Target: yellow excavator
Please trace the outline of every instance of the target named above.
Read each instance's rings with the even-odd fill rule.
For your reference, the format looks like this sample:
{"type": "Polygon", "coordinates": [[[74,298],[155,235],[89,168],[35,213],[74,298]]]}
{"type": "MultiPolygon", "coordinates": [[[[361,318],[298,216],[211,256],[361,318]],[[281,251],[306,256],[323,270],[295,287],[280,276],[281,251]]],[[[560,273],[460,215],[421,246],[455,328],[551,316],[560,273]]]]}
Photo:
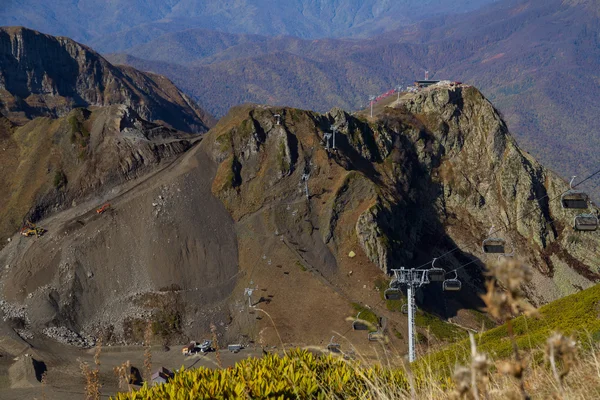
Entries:
{"type": "Polygon", "coordinates": [[[39,237],[43,235],[46,231],[45,229],[41,227],[37,227],[36,225],[29,221],[27,221],[24,226],[21,230],[21,234],[24,236],[28,237],[33,236],[39,237]]]}

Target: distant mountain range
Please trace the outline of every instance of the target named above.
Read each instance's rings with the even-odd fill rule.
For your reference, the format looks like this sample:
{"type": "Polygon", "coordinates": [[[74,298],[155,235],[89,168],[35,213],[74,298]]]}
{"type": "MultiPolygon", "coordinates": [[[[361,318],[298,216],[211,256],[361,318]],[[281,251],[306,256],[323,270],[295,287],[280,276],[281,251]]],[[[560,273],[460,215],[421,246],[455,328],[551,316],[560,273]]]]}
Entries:
{"type": "Polygon", "coordinates": [[[251,33],[267,35],[290,35],[306,38],[361,36],[377,34],[436,15],[469,11],[497,0],[345,0],[236,0],[119,0],[94,2],[78,0],[3,0],[0,10],[0,25],[22,25],[56,35],[64,35],[85,43],[102,52],[121,51],[134,45],[144,43],[165,33],[194,28],[202,28],[237,33],[251,33]]]}
{"type": "Polygon", "coordinates": [[[433,78],[464,81],[478,86],[504,113],[513,131],[525,148],[566,177],[572,174],[583,175],[595,167],[595,148],[600,145],[600,122],[595,114],[600,105],[600,43],[597,29],[600,24],[600,6],[595,1],[560,1],[504,0],[478,10],[458,16],[440,16],[366,40],[337,39],[307,40],[289,37],[272,38],[255,35],[237,35],[198,30],[170,33],[142,45],[131,47],[125,54],[111,55],[110,60],[167,75],[185,91],[191,94],[212,113],[223,116],[232,105],[247,102],[279,104],[324,111],[336,106],[351,110],[364,106],[369,95],[383,93],[400,83],[404,86],[423,76],[425,69],[429,69],[433,78]]]}

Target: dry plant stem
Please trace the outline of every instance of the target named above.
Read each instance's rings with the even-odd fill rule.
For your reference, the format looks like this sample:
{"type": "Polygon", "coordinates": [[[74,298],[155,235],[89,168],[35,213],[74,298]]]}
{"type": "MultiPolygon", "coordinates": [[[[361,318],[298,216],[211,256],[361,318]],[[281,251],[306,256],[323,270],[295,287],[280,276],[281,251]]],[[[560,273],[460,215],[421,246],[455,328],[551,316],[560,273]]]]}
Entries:
{"type": "Polygon", "coordinates": [[[149,385],[151,380],[152,360],[151,347],[150,349],[152,337],[152,323],[148,320],[144,336],[144,345],[145,349],[144,354],[144,358],[145,380],[149,385]]]}
{"type": "Polygon", "coordinates": [[[549,358],[553,374],[555,379],[558,384],[559,390],[561,394],[561,396],[564,396],[564,390],[562,382],[562,380],[559,375],[558,371],[556,367],[555,356],[554,345],[551,341],[550,344],[550,354],[549,358]]]}
{"type": "MultiPolygon", "coordinates": [[[[479,400],[479,396],[477,384],[477,371],[473,363],[471,363],[471,389],[475,400],[479,400]]],[[[475,339],[473,334],[469,331],[469,335],[471,346],[471,356],[473,360],[476,357],[477,353],[475,339]]]]}
{"type": "Polygon", "coordinates": [[[42,374],[41,381],[41,386],[42,396],[42,400],[46,400],[46,394],[47,376],[47,371],[46,371],[42,374]]]}
{"type": "Polygon", "coordinates": [[[217,333],[217,329],[215,325],[211,323],[210,328],[214,345],[215,349],[215,354],[217,362],[218,367],[221,369],[223,368],[222,363],[218,341],[217,333]]]}
{"type": "Polygon", "coordinates": [[[269,318],[274,328],[282,346],[282,348],[284,355],[287,355],[284,344],[278,330],[277,329],[271,316],[265,311],[261,309],[257,308],[255,308],[255,310],[260,311],[267,315],[269,318]]]}
{"type": "MultiPolygon", "coordinates": [[[[507,325],[507,331],[509,335],[513,349],[515,357],[515,361],[519,364],[521,364],[521,359],[519,353],[518,346],[515,338],[513,329],[512,324],[512,319],[508,318],[506,323],[507,325]]],[[[519,378],[519,389],[524,400],[530,400],[530,397],[526,391],[524,385],[523,374],[519,378]]]]}

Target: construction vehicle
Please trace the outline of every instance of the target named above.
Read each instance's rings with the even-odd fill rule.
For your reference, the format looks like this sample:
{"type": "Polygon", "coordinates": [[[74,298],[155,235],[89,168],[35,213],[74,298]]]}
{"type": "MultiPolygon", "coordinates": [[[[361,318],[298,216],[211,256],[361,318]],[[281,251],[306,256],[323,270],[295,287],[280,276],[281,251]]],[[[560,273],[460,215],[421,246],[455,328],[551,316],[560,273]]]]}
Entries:
{"type": "Polygon", "coordinates": [[[106,203],[101,207],[96,210],[97,214],[101,214],[103,213],[111,207],[110,203],[106,203]]]}
{"type": "Polygon", "coordinates": [[[198,352],[204,353],[214,351],[211,340],[205,340],[199,344],[197,342],[193,341],[188,345],[182,348],[182,354],[185,356],[192,355],[198,352]]]}
{"type": "Polygon", "coordinates": [[[43,235],[46,231],[45,229],[41,227],[37,227],[36,225],[29,221],[27,221],[24,226],[20,231],[22,235],[27,237],[34,236],[39,237],[43,235]]]}

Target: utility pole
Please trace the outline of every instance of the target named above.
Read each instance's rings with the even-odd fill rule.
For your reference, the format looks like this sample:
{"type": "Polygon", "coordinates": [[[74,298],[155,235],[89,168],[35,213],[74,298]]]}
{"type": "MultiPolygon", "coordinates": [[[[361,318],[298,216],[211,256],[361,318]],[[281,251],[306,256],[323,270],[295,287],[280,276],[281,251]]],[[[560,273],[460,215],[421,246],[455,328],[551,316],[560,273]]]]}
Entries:
{"type": "Polygon", "coordinates": [[[369,97],[371,109],[370,113],[371,119],[373,116],[373,105],[374,101],[376,98],[376,96],[371,96],[369,97]]]}
{"type": "Polygon", "coordinates": [[[252,294],[255,289],[253,288],[245,288],[245,290],[244,295],[248,297],[249,306],[250,308],[254,307],[252,305],[251,298],[252,294]]]}
{"type": "Polygon", "coordinates": [[[329,140],[332,136],[332,133],[327,132],[323,134],[325,135],[324,136],[326,149],[329,153],[329,140]]]}
{"type": "Polygon", "coordinates": [[[305,184],[305,190],[306,198],[309,199],[309,195],[308,182],[310,175],[310,173],[304,173],[301,178],[304,182],[305,184]]]}
{"type": "Polygon", "coordinates": [[[325,132],[324,134],[324,138],[326,142],[326,149],[328,152],[330,148],[329,144],[329,140],[332,139],[332,148],[336,150],[336,135],[337,129],[334,127],[331,128],[332,132],[325,132]]]}
{"type": "Polygon", "coordinates": [[[391,281],[388,288],[384,293],[385,300],[397,300],[401,298],[401,288],[407,288],[407,298],[408,330],[409,350],[408,355],[410,363],[416,360],[416,338],[415,315],[417,309],[415,299],[416,292],[421,286],[438,281],[443,282],[445,274],[443,269],[439,268],[423,269],[408,269],[402,268],[392,270],[394,276],[391,281]]]}
{"type": "Polygon", "coordinates": [[[336,149],[336,135],[337,129],[334,127],[332,127],[333,146],[333,149],[336,149]]]}

